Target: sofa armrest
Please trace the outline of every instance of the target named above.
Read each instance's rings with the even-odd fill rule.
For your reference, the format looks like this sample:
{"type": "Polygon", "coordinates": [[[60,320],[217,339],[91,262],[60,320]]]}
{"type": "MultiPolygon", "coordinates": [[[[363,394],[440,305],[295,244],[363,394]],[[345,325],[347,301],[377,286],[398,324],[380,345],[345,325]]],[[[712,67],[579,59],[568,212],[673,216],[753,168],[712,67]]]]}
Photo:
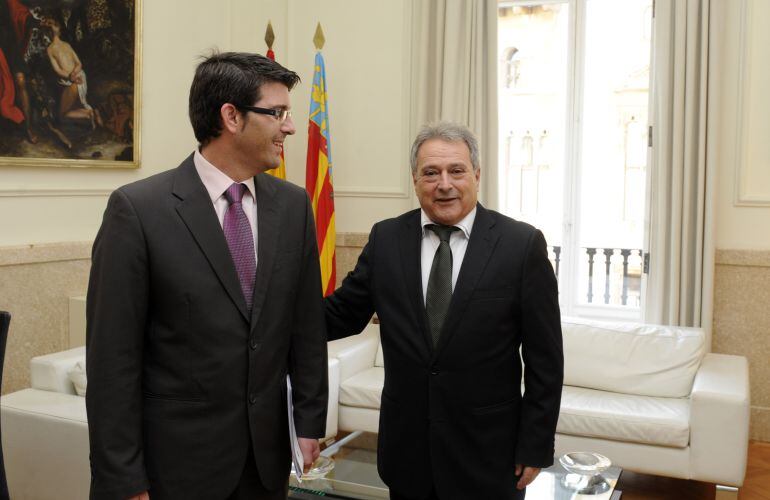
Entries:
{"type": "Polygon", "coordinates": [[[327,419],[325,435],[322,441],[335,438],[338,432],[338,414],[339,396],[340,374],[339,361],[335,358],[328,358],[328,396],[327,419]]]}
{"type": "Polygon", "coordinates": [[[75,395],[76,393],[73,383],[69,379],[68,372],[74,368],[77,362],[85,362],[85,347],[81,347],[32,358],[30,362],[30,367],[31,387],[36,389],[75,395]]]}
{"type": "Polygon", "coordinates": [[[90,479],[88,426],[86,418],[85,397],[33,389],[25,389],[0,398],[0,415],[2,431],[2,446],[5,458],[5,467],[11,498],[78,500],[88,498],[90,479]]]}
{"type": "Polygon", "coordinates": [[[334,357],[339,360],[340,366],[340,383],[358,373],[374,366],[377,351],[379,344],[379,325],[374,325],[370,324],[361,334],[330,342],[328,344],[329,357],[334,357]]]}
{"type": "Polygon", "coordinates": [[[738,487],[742,485],[746,470],[749,428],[750,400],[748,363],[746,358],[741,356],[708,353],[702,361],[695,378],[691,398],[691,432],[690,439],[692,472],[700,480],[738,487]]]}

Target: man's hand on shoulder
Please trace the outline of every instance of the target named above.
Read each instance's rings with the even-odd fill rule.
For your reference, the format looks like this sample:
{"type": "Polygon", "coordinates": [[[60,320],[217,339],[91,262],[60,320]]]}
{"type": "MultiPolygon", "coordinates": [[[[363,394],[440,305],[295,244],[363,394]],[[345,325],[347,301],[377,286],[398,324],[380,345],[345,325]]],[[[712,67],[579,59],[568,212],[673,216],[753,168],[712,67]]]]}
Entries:
{"type": "Polygon", "coordinates": [[[305,438],[299,437],[298,442],[303,455],[304,465],[303,463],[304,472],[308,472],[312,464],[320,455],[320,447],[317,439],[305,438]]]}
{"type": "Polygon", "coordinates": [[[521,476],[516,486],[517,489],[522,490],[532,482],[537,476],[540,472],[541,468],[530,467],[517,464],[515,468],[515,472],[516,476],[521,476]]]}
{"type": "Polygon", "coordinates": [[[139,494],[128,498],[127,500],[150,500],[150,497],[148,491],[145,491],[139,494]]]}

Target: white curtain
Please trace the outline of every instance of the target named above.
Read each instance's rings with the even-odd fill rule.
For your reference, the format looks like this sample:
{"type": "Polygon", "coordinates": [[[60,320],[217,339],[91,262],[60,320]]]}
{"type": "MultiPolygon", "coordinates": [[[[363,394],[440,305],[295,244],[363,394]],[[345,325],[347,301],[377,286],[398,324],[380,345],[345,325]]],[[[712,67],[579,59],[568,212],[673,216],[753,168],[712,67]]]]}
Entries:
{"type": "Polygon", "coordinates": [[[492,207],[496,206],[497,154],[497,0],[415,0],[412,5],[412,68],[413,80],[410,120],[412,138],[423,124],[439,120],[446,120],[465,124],[477,135],[480,145],[482,175],[481,194],[485,203],[492,207]]]}
{"type": "Polygon", "coordinates": [[[710,0],[656,0],[654,31],[653,99],[651,113],[653,128],[653,147],[651,153],[649,231],[650,268],[646,286],[645,322],[685,326],[700,326],[711,331],[714,262],[713,223],[714,178],[713,163],[706,160],[707,140],[710,0]]]}

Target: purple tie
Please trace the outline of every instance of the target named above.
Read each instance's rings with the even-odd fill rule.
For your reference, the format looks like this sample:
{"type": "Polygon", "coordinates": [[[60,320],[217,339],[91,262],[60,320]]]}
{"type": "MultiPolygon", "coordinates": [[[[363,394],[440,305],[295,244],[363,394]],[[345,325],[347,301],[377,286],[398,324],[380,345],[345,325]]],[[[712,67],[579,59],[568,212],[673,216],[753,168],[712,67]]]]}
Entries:
{"type": "Polygon", "coordinates": [[[256,263],[253,234],[248,220],[242,206],[242,198],[247,188],[246,184],[234,183],[226,190],[225,194],[229,207],[224,217],[223,227],[226,240],[238,274],[248,311],[252,310],[253,296],[256,274],[256,263]]]}

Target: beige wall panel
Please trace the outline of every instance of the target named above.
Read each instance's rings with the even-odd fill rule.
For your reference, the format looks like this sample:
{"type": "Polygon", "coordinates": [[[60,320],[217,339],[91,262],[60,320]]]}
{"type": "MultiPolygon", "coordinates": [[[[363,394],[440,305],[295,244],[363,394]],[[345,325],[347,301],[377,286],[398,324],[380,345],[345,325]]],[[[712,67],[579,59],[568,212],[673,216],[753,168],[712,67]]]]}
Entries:
{"type": "Polygon", "coordinates": [[[403,0],[385,2],[373,0],[350,1],[336,0],[321,2],[306,0],[289,0],[288,19],[289,27],[288,66],[300,74],[303,82],[293,91],[292,99],[297,135],[286,142],[288,179],[304,187],[309,100],[315,53],[312,40],[318,21],[322,24],[326,38],[323,53],[326,65],[330,117],[331,151],[335,192],[336,226],[338,232],[368,232],[375,221],[397,215],[410,208],[411,183],[408,172],[408,151],[410,139],[408,129],[409,95],[410,3],[403,0]]]}
{"type": "Polygon", "coordinates": [[[770,207],[770,143],[767,139],[770,128],[770,95],[766,92],[770,85],[770,31],[764,28],[770,17],[770,2],[751,0],[745,3],[745,15],[743,21],[745,28],[741,30],[743,39],[740,94],[739,113],[737,154],[738,162],[736,201],[740,204],[757,204],[770,207]]]}
{"type": "Polygon", "coordinates": [[[770,5],[763,0],[741,0],[737,2],[712,2],[711,40],[709,120],[708,124],[709,152],[717,172],[715,216],[716,222],[716,249],[770,249],[770,206],[736,206],[736,181],[741,158],[750,159],[749,179],[757,185],[751,188],[755,194],[765,191],[764,184],[770,164],[770,154],[767,150],[770,121],[768,111],[762,117],[753,111],[770,110],[770,101],[764,92],[751,91],[738,106],[745,81],[741,71],[741,57],[746,54],[756,77],[767,78],[768,61],[767,32],[762,23],[770,17],[770,5]],[[741,30],[742,11],[741,6],[758,10],[753,25],[761,27],[752,34],[741,30]],[[735,134],[743,118],[754,114],[749,129],[753,138],[751,143],[744,142],[745,133],[735,134]],[[742,34],[747,42],[742,45],[742,34]]]}
{"type": "Polygon", "coordinates": [[[2,387],[2,394],[29,387],[29,362],[32,357],[63,350],[69,348],[68,324],[69,296],[85,294],[90,266],[90,242],[48,245],[0,248],[0,308],[10,311],[12,316],[7,344],[2,387]]]}
{"type": "Polygon", "coordinates": [[[752,415],[751,439],[767,440],[770,435],[770,362],[770,310],[767,306],[770,302],[770,291],[767,285],[770,281],[770,251],[757,252],[737,251],[717,251],[716,263],[714,306],[713,347],[714,352],[745,356],[749,360],[752,415]]]}
{"type": "Polygon", "coordinates": [[[67,241],[92,240],[100,224],[108,195],[111,189],[86,190],[74,189],[64,190],[43,189],[31,191],[0,191],[0,217],[2,221],[0,235],[0,247],[13,245],[49,243],[67,241]]]}

